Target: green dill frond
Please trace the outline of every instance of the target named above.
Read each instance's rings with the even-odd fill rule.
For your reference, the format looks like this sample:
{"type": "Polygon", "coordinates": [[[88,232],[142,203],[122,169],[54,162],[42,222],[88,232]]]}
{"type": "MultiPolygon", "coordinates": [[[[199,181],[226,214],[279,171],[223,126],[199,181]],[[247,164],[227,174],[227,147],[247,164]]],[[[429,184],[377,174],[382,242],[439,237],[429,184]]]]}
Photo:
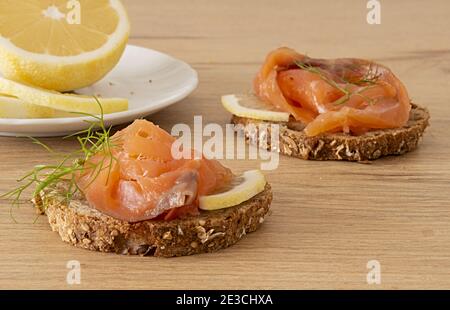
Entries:
{"type": "Polygon", "coordinates": [[[374,71],[371,63],[368,69],[362,77],[355,81],[351,81],[342,79],[344,83],[349,84],[354,84],[360,86],[365,86],[355,92],[351,92],[346,88],[341,86],[337,82],[330,78],[319,68],[303,62],[295,60],[294,62],[300,69],[316,74],[323,80],[336,89],[343,93],[342,97],[333,102],[334,105],[341,105],[347,103],[350,99],[352,95],[356,95],[362,97],[367,103],[371,104],[375,104],[377,100],[363,95],[362,93],[373,86],[377,85],[378,81],[382,74],[378,72],[378,65],[374,71]]]}
{"type": "Polygon", "coordinates": [[[299,61],[296,60],[295,63],[298,67],[302,69],[311,73],[317,74],[320,78],[326,82],[331,86],[337,89],[345,95],[349,95],[350,93],[346,88],[342,87],[336,82],[332,79],[327,76],[320,68],[312,66],[312,65],[299,61]]]}
{"type": "Polygon", "coordinates": [[[0,198],[12,199],[11,207],[20,205],[23,194],[29,189],[34,187],[33,198],[37,196],[43,191],[62,181],[66,182],[67,188],[65,195],[65,199],[60,203],[68,203],[77,192],[81,191],[76,182],[76,176],[85,173],[88,168],[90,174],[91,172],[89,186],[104,169],[108,169],[108,180],[114,161],[118,160],[113,155],[114,144],[111,138],[111,127],[106,128],[104,120],[103,109],[101,104],[98,99],[94,97],[100,108],[101,113],[100,116],[83,113],[78,113],[89,117],[94,120],[85,120],[89,125],[86,129],[62,138],[65,139],[75,138],[81,147],[77,150],[66,154],[56,152],[51,148],[42,142],[34,138],[30,138],[34,143],[41,146],[50,153],[58,155],[61,158],[57,164],[49,165],[37,165],[33,169],[17,180],[19,185],[14,189],[0,196],[0,198]],[[89,161],[95,154],[103,154],[102,159],[98,162],[89,161]]]}

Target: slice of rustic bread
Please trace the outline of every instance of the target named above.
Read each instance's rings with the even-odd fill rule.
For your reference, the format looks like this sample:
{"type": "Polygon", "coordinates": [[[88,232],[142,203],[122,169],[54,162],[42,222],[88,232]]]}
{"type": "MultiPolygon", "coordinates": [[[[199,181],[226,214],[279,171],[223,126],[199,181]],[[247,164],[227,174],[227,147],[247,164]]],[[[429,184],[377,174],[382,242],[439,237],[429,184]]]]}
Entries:
{"type": "Polygon", "coordinates": [[[263,222],[268,213],[272,198],[271,186],[267,184],[263,192],[236,206],[214,211],[201,211],[200,215],[170,221],[150,220],[134,223],[125,222],[106,215],[90,207],[80,193],[71,199],[70,203],[61,203],[64,199],[64,185],[58,186],[52,190],[44,192],[34,199],[35,206],[47,215],[52,230],[58,232],[62,240],[78,247],[96,251],[167,257],[189,255],[214,251],[231,246],[241,239],[245,234],[255,231],[263,222]]]}
{"type": "Polygon", "coordinates": [[[410,118],[407,124],[403,128],[376,130],[368,132],[359,136],[354,136],[342,133],[330,134],[324,134],[313,137],[308,137],[303,131],[304,125],[298,122],[294,121],[279,123],[279,146],[272,145],[270,140],[270,126],[266,126],[269,130],[259,130],[259,124],[271,124],[264,121],[241,117],[233,115],[231,122],[237,125],[244,125],[237,127],[239,131],[242,131],[248,141],[253,144],[262,145],[268,150],[277,151],[283,154],[309,160],[334,160],[363,161],[372,160],[389,155],[399,155],[414,150],[428,125],[430,116],[428,110],[413,104],[410,114],[410,118]]]}

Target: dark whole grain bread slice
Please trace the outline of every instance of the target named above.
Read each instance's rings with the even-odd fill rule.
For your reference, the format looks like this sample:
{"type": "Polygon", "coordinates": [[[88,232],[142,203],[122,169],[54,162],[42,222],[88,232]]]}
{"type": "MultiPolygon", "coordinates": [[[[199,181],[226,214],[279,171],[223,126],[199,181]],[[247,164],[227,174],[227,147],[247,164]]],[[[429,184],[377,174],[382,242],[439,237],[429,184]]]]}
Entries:
{"type": "Polygon", "coordinates": [[[403,128],[387,129],[371,131],[359,136],[354,136],[342,133],[330,134],[324,134],[313,137],[307,137],[303,131],[304,125],[298,122],[292,121],[279,123],[279,146],[271,145],[270,130],[270,126],[265,130],[259,130],[261,124],[271,124],[264,121],[237,116],[233,115],[231,122],[237,125],[243,125],[237,127],[239,131],[243,131],[246,139],[250,143],[261,146],[268,150],[277,151],[283,154],[308,160],[334,160],[363,161],[374,160],[386,155],[400,155],[413,150],[416,148],[426,128],[429,124],[429,114],[428,109],[412,104],[409,121],[403,128]]]}
{"type": "Polygon", "coordinates": [[[52,230],[58,232],[62,240],[77,247],[104,252],[113,252],[121,254],[157,256],[164,257],[182,256],[216,251],[233,245],[248,233],[253,232],[261,225],[268,214],[272,198],[271,186],[267,184],[263,192],[240,204],[229,208],[213,211],[201,211],[201,215],[167,221],[150,220],[134,223],[125,222],[111,217],[91,208],[80,194],[72,198],[70,203],[61,203],[64,199],[65,188],[61,185],[42,193],[34,199],[35,206],[43,213],[47,215],[52,230]]]}

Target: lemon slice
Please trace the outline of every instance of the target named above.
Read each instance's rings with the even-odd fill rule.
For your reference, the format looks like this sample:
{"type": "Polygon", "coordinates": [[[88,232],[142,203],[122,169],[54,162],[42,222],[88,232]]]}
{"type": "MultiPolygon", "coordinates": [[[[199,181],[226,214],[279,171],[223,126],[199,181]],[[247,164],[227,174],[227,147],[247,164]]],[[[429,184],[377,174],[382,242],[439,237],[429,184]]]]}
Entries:
{"type": "Polygon", "coordinates": [[[199,208],[205,210],[214,210],[226,208],[238,205],[239,204],[250,199],[264,190],[266,183],[265,177],[260,170],[251,170],[243,173],[242,177],[236,178],[233,183],[233,187],[228,191],[216,194],[205,196],[201,196],[199,199],[199,208]]]}
{"type": "Polygon", "coordinates": [[[15,118],[19,119],[36,118],[42,118],[63,117],[74,116],[69,113],[58,111],[53,109],[39,106],[27,103],[17,98],[6,96],[0,95],[0,118],[15,118]]]}
{"type": "Polygon", "coordinates": [[[6,78],[49,89],[65,91],[81,88],[92,84],[100,79],[116,65],[124,50],[128,39],[130,28],[129,21],[125,9],[119,0],[29,0],[23,1],[1,0],[0,5],[0,70],[6,78]]]}
{"type": "MultiPolygon", "coordinates": [[[[69,94],[64,94],[57,92],[22,84],[12,81],[0,77],[0,93],[18,98],[29,104],[40,106],[62,111],[95,114],[101,114],[101,109],[94,97],[69,94]]],[[[102,107],[104,114],[123,111],[128,109],[128,100],[120,98],[98,98],[99,101],[102,107]]]]}
{"type": "Polygon", "coordinates": [[[228,95],[222,96],[222,104],[226,110],[233,114],[237,116],[255,119],[272,121],[287,122],[289,119],[290,114],[285,112],[276,111],[275,108],[264,102],[260,100],[255,96],[251,95],[228,95]]]}
{"type": "Polygon", "coordinates": [[[0,118],[19,119],[44,118],[58,118],[69,117],[84,116],[72,113],[61,111],[50,108],[27,103],[20,99],[0,94],[0,118]]]}

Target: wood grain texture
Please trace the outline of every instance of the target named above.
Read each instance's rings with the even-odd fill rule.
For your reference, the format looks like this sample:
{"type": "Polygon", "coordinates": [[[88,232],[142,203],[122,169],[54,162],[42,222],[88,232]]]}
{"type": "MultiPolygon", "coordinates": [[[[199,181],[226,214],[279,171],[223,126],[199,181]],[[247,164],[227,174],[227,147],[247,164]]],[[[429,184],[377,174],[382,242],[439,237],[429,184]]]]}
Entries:
{"type": "MultiPolygon", "coordinates": [[[[126,0],[132,23],[131,43],[163,51],[189,62],[199,71],[200,86],[189,98],[148,118],[166,129],[177,123],[192,123],[194,115],[203,115],[205,122],[228,123],[230,116],[220,106],[219,95],[249,90],[251,80],[267,52],[283,44],[317,57],[341,57],[350,56],[373,59],[390,66],[405,83],[414,101],[429,108],[432,116],[431,124],[419,149],[407,155],[379,160],[370,165],[341,162],[309,162],[281,156],[279,169],[266,173],[274,191],[273,213],[258,232],[249,235],[233,247],[214,254],[168,259],[129,257],[91,252],[74,248],[61,242],[57,234],[50,231],[46,218],[41,216],[34,225],[35,214],[28,203],[12,211],[17,223],[12,220],[8,201],[0,201],[0,288],[112,288],[144,289],[273,288],[281,289],[326,288],[348,289],[353,288],[450,288],[450,41],[449,0],[424,1],[416,0],[382,1],[382,24],[374,27],[366,24],[366,1],[234,0],[221,1],[199,0],[126,0]],[[73,259],[80,260],[82,268],[81,286],[66,285],[66,262],[73,259]],[[366,284],[367,262],[373,258],[381,263],[382,285],[366,284]]],[[[0,191],[4,192],[14,186],[14,180],[34,165],[52,159],[46,152],[25,139],[0,138],[0,191]]],[[[235,171],[257,168],[260,163],[253,161],[225,161],[235,171]]],[[[54,138],[43,140],[60,150],[71,150],[75,143],[54,138]]]]}

